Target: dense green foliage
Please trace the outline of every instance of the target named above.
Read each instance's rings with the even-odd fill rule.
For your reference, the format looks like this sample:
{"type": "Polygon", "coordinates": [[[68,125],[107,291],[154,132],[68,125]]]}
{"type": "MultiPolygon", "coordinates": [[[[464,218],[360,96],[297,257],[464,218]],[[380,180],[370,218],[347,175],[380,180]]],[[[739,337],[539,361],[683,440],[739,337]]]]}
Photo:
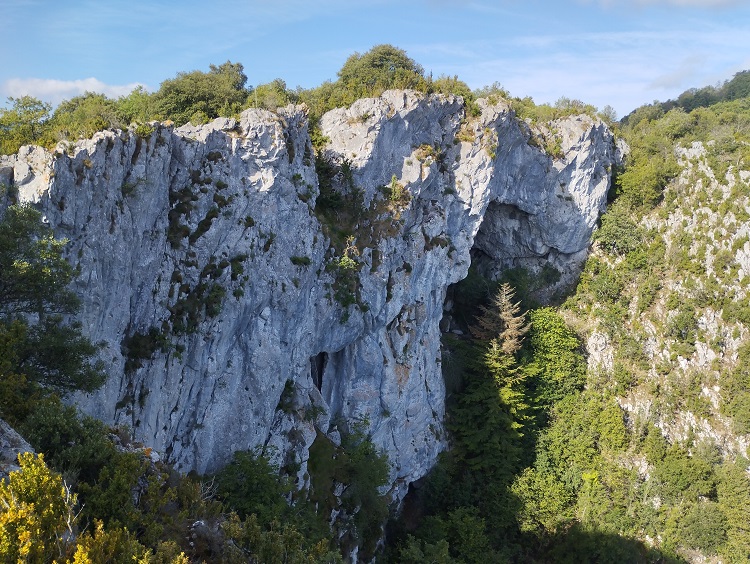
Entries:
{"type": "Polygon", "coordinates": [[[408,57],[404,51],[389,45],[377,45],[365,54],[356,53],[350,56],[338,73],[339,82],[345,95],[342,105],[348,105],[360,98],[376,96],[383,91],[392,88],[423,90],[427,87],[424,75],[424,69],[413,60],[408,57]]]}
{"type": "Polygon", "coordinates": [[[75,313],[78,301],[67,287],[72,278],[72,269],[63,256],[65,241],[56,240],[48,227],[41,222],[41,215],[29,206],[12,206],[6,209],[0,224],[0,393],[0,416],[12,422],[23,420],[34,401],[52,394],[64,394],[77,390],[93,391],[103,383],[104,376],[101,365],[93,361],[97,348],[82,335],[78,325],[64,321],[62,315],[75,313]]]}
{"type": "Polygon", "coordinates": [[[116,102],[103,95],[90,92],[62,102],[56,109],[53,115],[53,120],[56,140],[69,140],[74,141],[81,138],[88,138],[98,131],[109,128],[122,126],[121,118],[116,102]]]}
{"type": "Polygon", "coordinates": [[[39,144],[44,142],[45,127],[52,107],[30,96],[24,96],[20,98],[9,98],[10,108],[0,110],[0,154],[11,154],[17,152],[20,146],[24,144],[39,144]]]}
{"type": "Polygon", "coordinates": [[[217,67],[211,64],[209,73],[198,71],[187,73],[178,73],[176,78],[164,81],[154,96],[157,113],[165,118],[173,120],[177,126],[190,121],[194,124],[201,124],[220,116],[231,116],[242,110],[249,92],[245,88],[247,77],[242,64],[227,62],[217,67]]]}

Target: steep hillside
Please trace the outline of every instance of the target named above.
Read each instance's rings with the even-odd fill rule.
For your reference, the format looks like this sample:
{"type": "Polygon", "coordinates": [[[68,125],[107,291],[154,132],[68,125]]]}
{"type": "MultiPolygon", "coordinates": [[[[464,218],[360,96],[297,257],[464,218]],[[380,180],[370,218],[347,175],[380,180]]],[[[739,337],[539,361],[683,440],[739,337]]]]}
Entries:
{"type": "MultiPolygon", "coordinates": [[[[686,112],[679,108],[631,124],[622,131],[632,150],[617,181],[616,199],[604,216],[577,290],[563,306],[563,315],[585,340],[589,358],[588,382],[576,405],[555,407],[551,427],[542,434],[533,476],[558,481],[570,494],[576,528],[639,539],[676,557],[692,561],[741,562],[749,556],[750,536],[741,508],[750,493],[748,474],[748,365],[750,348],[748,286],[750,282],[750,104],[747,98],[686,112]],[[575,421],[591,406],[602,403],[621,407],[624,425],[581,427],[575,421]],[[550,456],[560,468],[549,473],[550,456]],[[561,466],[577,468],[570,476],[561,466]]],[[[538,492],[526,499],[527,524],[538,531],[553,532],[559,524],[533,525],[538,492]]]]}

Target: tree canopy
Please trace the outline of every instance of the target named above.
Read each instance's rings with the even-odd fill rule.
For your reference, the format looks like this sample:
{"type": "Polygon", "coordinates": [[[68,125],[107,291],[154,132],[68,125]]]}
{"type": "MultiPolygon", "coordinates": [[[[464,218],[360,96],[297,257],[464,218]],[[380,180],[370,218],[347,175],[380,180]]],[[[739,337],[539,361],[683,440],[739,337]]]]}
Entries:
{"type": "Polygon", "coordinates": [[[20,98],[9,98],[10,108],[0,110],[0,154],[11,154],[17,152],[22,145],[42,142],[43,138],[45,123],[50,117],[51,106],[31,96],[24,96],[20,98]]]}
{"type": "Polygon", "coordinates": [[[340,84],[347,92],[352,101],[362,97],[379,95],[382,91],[392,88],[409,88],[419,90],[424,90],[426,86],[423,68],[412,59],[407,56],[406,52],[391,45],[384,44],[376,46],[364,54],[355,53],[350,56],[338,72],[340,84]]]}
{"type": "Polygon", "coordinates": [[[81,333],[79,324],[64,321],[63,315],[77,312],[78,300],[68,287],[73,275],[73,270],[62,254],[66,241],[56,240],[49,227],[43,224],[39,212],[27,205],[9,206],[0,222],[0,393],[0,415],[12,422],[22,419],[36,400],[51,393],[65,394],[75,390],[93,391],[103,383],[104,377],[101,365],[93,361],[97,348],[81,333]]]}
{"type": "Polygon", "coordinates": [[[247,80],[242,63],[227,62],[219,66],[211,65],[208,73],[196,70],[188,73],[178,73],[177,77],[164,81],[155,95],[156,109],[161,118],[173,120],[179,126],[188,122],[203,123],[220,116],[229,116],[242,110],[249,93],[245,86],[247,80]]]}

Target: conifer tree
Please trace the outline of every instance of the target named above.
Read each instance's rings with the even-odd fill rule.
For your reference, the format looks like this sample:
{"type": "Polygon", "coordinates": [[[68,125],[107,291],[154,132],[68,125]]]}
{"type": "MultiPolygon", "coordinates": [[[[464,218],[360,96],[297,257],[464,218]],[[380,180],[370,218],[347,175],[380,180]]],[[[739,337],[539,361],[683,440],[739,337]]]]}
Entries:
{"type": "Polygon", "coordinates": [[[502,352],[509,355],[513,355],[520,349],[523,336],[528,332],[529,327],[526,321],[526,313],[520,313],[520,302],[514,303],[515,293],[510,284],[504,283],[499,288],[497,293],[491,302],[490,306],[480,306],[482,314],[477,320],[476,324],[469,329],[474,338],[486,342],[497,339],[502,352]]]}
{"type": "Polygon", "coordinates": [[[103,383],[105,377],[101,363],[91,362],[98,349],[81,333],[80,325],[66,322],[63,316],[77,312],[78,300],[68,288],[73,276],[73,269],[63,256],[65,241],[55,239],[50,229],[41,222],[41,214],[28,205],[10,206],[0,221],[0,416],[15,425],[27,415],[33,401],[51,393],[65,394],[75,390],[93,391],[103,383]]]}

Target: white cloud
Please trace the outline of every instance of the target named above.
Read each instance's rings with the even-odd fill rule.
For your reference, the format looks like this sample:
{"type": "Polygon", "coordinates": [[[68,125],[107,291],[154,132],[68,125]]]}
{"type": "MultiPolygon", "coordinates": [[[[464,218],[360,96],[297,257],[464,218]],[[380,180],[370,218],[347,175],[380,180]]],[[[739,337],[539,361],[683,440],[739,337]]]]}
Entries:
{"type": "Polygon", "coordinates": [[[104,94],[109,97],[117,97],[129,94],[134,88],[145,85],[137,83],[122,85],[109,85],[93,77],[79,80],[64,80],[33,78],[24,79],[18,78],[11,78],[2,83],[0,90],[5,97],[20,97],[26,95],[32,96],[44,101],[57,105],[62,101],[88,92],[92,92],[104,94]]]}
{"type": "Polygon", "coordinates": [[[705,66],[707,58],[705,55],[693,55],[686,58],[672,71],[664,73],[651,80],[649,87],[655,89],[668,89],[679,88],[689,84],[691,80],[695,80],[705,66]]]}
{"type": "Polygon", "coordinates": [[[749,67],[750,38],[745,27],[718,27],[703,24],[700,30],[693,25],[681,29],[608,32],[527,35],[519,37],[499,37],[490,42],[472,41],[460,43],[456,50],[461,56],[451,57],[441,43],[422,45],[413,51],[425,54],[419,61],[435,74],[456,74],[473,88],[499,81],[512,95],[533,97],[536,102],[553,102],[562,96],[579,99],[600,107],[611,104],[622,117],[643,103],[674,98],[689,87],[700,87],[731,78],[735,72],[749,67]]]}

